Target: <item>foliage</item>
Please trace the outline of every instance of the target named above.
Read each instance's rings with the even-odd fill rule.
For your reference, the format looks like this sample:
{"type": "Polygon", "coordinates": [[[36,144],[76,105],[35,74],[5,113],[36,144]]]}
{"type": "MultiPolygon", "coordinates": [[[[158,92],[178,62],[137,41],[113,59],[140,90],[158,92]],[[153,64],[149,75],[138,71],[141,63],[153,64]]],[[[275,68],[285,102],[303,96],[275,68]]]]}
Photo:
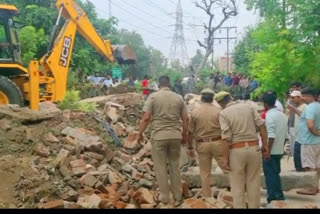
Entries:
{"type": "Polygon", "coordinates": [[[69,90],[71,91],[67,91],[66,95],[63,101],[59,103],[58,102],[58,107],[63,110],[67,109],[77,111],[83,111],[88,113],[96,111],[97,105],[96,103],[86,103],[80,102],[80,92],[75,90],[69,90]]]}
{"type": "Polygon", "coordinates": [[[159,73],[157,77],[164,76],[164,75],[169,77],[171,82],[171,85],[174,85],[174,82],[177,80],[182,80],[183,76],[183,74],[179,71],[176,70],[172,68],[170,68],[166,70],[160,73],[159,73]]]}
{"type": "Polygon", "coordinates": [[[141,35],[136,32],[131,32],[127,30],[123,29],[117,33],[118,40],[119,38],[119,43],[124,44],[130,45],[135,51],[137,55],[138,60],[138,64],[135,66],[122,66],[123,69],[127,75],[134,76],[140,78],[142,78],[145,74],[149,74],[151,61],[151,53],[150,48],[146,47],[142,38],[141,35]]]}
{"type": "Polygon", "coordinates": [[[290,82],[295,81],[300,81],[306,85],[317,87],[320,85],[320,64],[319,60],[320,56],[319,50],[320,40],[320,25],[319,21],[320,17],[320,2],[316,0],[309,0],[305,1],[301,0],[272,0],[267,2],[258,0],[246,0],[247,6],[252,9],[257,9],[264,18],[262,22],[255,29],[250,29],[244,38],[235,49],[235,59],[236,69],[244,73],[249,72],[252,77],[259,81],[261,86],[255,93],[256,95],[270,89],[275,90],[279,95],[281,99],[289,87],[290,82]]]}
{"type": "Polygon", "coordinates": [[[28,64],[30,60],[34,59],[37,55],[39,53],[39,49],[41,49],[47,45],[48,41],[48,37],[45,33],[43,29],[38,30],[37,31],[35,27],[31,26],[27,26],[19,30],[19,35],[21,47],[23,60],[25,64],[28,64]]]}

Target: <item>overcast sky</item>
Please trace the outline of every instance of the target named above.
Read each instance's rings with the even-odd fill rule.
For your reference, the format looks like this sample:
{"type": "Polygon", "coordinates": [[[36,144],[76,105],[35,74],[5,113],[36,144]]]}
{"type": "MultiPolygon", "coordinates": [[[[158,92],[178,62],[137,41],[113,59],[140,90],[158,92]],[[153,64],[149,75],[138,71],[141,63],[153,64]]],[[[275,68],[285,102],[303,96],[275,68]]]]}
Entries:
{"type": "MultiPolygon", "coordinates": [[[[111,7],[112,16],[115,16],[119,21],[118,27],[138,32],[143,38],[146,44],[158,49],[167,57],[169,56],[170,48],[174,31],[176,5],[179,0],[112,0],[111,7]]],[[[204,40],[205,36],[203,27],[197,26],[208,20],[206,14],[200,9],[196,7],[194,3],[197,0],[181,0],[184,16],[183,20],[184,24],[184,32],[188,54],[190,58],[195,55],[196,50],[200,48],[196,42],[196,40],[204,40]]],[[[236,0],[239,8],[239,15],[227,21],[223,26],[226,27],[237,26],[237,33],[234,29],[230,31],[230,36],[240,38],[247,27],[255,25],[259,20],[258,16],[251,11],[247,11],[243,1],[245,0],[236,0]]],[[[97,12],[100,17],[107,18],[109,17],[109,0],[89,0],[97,7],[97,12]]],[[[218,41],[215,42],[215,57],[226,55],[226,40],[220,42],[218,41]]],[[[226,37],[226,31],[222,29],[221,33],[217,32],[215,36],[218,37],[226,37]]],[[[231,50],[232,50],[236,42],[231,40],[230,45],[231,50]]],[[[216,23],[221,17],[218,11],[217,11],[216,23]]]]}

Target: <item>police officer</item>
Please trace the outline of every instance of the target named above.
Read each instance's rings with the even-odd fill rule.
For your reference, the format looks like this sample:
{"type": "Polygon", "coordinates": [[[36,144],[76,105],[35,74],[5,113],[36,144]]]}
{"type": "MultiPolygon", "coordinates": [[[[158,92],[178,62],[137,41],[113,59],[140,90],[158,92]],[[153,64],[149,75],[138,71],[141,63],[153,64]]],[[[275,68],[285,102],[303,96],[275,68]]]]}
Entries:
{"type": "Polygon", "coordinates": [[[268,155],[267,136],[265,125],[257,111],[248,104],[238,103],[234,102],[231,96],[228,92],[223,91],[218,93],[215,97],[216,100],[223,109],[219,115],[219,119],[221,130],[221,136],[225,143],[230,145],[229,160],[231,170],[230,175],[231,192],[233,196],[233,208],[247,208],[246,203],[248,200],[248,208],[260,208],[260,199],[261,177],[260,179],[262,161],[261,156],[261,152],[266,159],[268,155]],[[263,141],[262,149],[259,149],[257,127],[259,128],[263,141]],[[247,192],[247,200],[246,200],[245,196],[247,192]]]}
{"type": "Polygon", "coordinates": [[[140,122],[138,141],[142,140],[142,135],[151,120],[151,133],[152,157],[157,181],[159,185],[160,193],[155,195],[154,200],[157,202],[161,202],[165,204],[169,203],[168,169],[169,169],[170,179],[170,185],[175,201],[176,206],[180,205],[183,201],[182,194],[182,186],[180,174],[179,163],[180,158],[181,144],[185,144],[187,140],[188,128],[188,117],[185,104],[181,96],[171,91],[170,90],[170,79],[166,75],[159,78],[160,90],[150,95],[147,100],[143,108],[144,114],[140,122]]]}
{"type": "Polygon", "coordinates": [[[201,93],[201,102],[200,106],[192,111],[189,122],[188,147],[190,156],[193,157],[194,153],[193,141],[195,140],[196,144],[196,150],[198,154],[199,163],[200,167],[200,172],[202,187],[202,192],[203,196],[208,198],[213,196],[212,195],[210,182],[211,178],[212,161],[213,157],[218,163],[219,167],[226,173],[228,172],[227,164],[223,155],[227,145],[221,139],[221,131],[219,121],[219,114],[221,110],[212,104],[214,99],[214,91],[208,88],[209,89],[204,89],[201,93]]]}

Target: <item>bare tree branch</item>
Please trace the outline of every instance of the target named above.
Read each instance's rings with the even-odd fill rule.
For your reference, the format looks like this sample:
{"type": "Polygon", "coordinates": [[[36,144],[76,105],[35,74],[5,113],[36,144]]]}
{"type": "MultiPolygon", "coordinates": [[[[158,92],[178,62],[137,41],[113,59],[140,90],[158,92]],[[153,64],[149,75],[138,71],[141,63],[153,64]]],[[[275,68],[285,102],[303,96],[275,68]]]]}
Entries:
{"type": "Polygon", "coordinates": [[[207,49],[207,46],[203,44],[203,43],[198,40],[197,42],[199,45],[199,46],[204,48],[207,49]]]}
{"type": "Polygon", "coordinates": [[[200,47],[204,48],[206,52],[205,53],[205,57],[203,61],[200,65],[196,70],[196,75],[195,73],[196,77],[198,73],[203,67],[207,61],[212,52],[213,42],[213,36],[216,30],[218,30],[231,16],[235,16],[239,14],[238,13],[236,5],[236,0],[200,0],[196,2],[195,1],[195,6],[199,8],[205,12],[209,17],[208,22],[206,25],[204,22],[204,29],[208,32],[207,37],[205,40],[205,44],[200,41],[197,41],[200,47]],[[223,15],[223,17],[215,26],[213,21],[215,16],[214,10],[215,6],[219,6],[223,15]]]}

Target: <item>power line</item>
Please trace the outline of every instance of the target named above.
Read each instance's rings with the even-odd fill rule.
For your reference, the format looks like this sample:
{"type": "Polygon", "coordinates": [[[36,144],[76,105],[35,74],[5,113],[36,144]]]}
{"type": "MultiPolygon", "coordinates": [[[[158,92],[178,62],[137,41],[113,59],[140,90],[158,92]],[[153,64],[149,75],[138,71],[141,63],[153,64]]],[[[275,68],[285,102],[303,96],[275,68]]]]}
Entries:
{"type": "Polygon", "coordinates": [[[150,0],[146,0],[146,3],[151,6],[158,9],[163,13],[168,16],[174,19],[175,19],[174,15],[172,14],[171,14],[157,5],[151,1],[150,0]]]}
{"type": "MultiPolygon", "coordinates": [[[[154,35],[152,36],[156,36],[162,39],[163,39],[167,38],[165,37],[158,36],[160,35],[152,31],[148,30],[144,28],[142,28],[127,21],[123,19],[116,17],[116,19],[118,19],[120,21],[127,23],[127,24],[132,26],[136,28],[144,31],[148,33],[154,35]]],[[[102,10],[99,8],[95,8],[98,10],[104,13],[105,13],[107,12],[102,10]]]]}
{"type": "Polygon", "coordinates": [[[166,31],[166,32],[171,34],[172,33],[167,30],[159,26],[157,26],[149,22],[148,22],[140,17],[139,17],[131,12],[123,8],[117,4],[116,5],[113,1],[112,4],[114,5],[120,9],[128,13],[137,18],[145,23],[147,23],[157,29],[162,29],[160,30],[166,31]]]}
{"type": "MultiPolygon", "coordinates": [[[[123,0],[125,3],[125,4],[130,6],[141,12],[146,14],[149,15],[149,16],[161,21],[164,22],[168,23],[166,20],[158,18],[159,17],[156,17],[148,12],[144,10],[140,9],[134,5],[128,2],[123,0]]],[[[170,22],[169,24],[171,24],[170,22]]]]}

